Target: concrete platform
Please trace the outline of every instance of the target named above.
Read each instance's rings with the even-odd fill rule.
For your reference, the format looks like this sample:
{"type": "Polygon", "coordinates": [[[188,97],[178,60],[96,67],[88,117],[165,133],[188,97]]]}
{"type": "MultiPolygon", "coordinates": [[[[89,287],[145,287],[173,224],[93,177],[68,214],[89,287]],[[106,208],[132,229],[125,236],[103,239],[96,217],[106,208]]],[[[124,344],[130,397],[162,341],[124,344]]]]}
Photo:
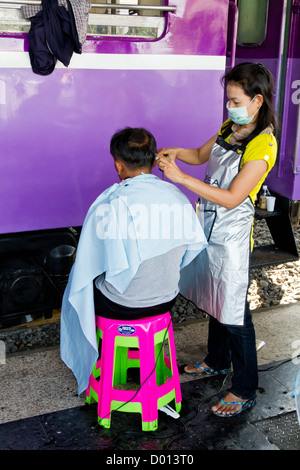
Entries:
{"type": "Polygon", "coordinates": [[[149,450],[155,452],[170,451],[225,450],[300,450],[300,432],[295,401],[291,396],[294,378],[300,366],[300,340],[300,303],[285,306],[256,310],[253,314],[257,338],[265,341],[265,345],[258,353],[260,379],[257,404],[252,410],[232,419],[215,418],[209,407],[230,387],[230,375],[225,382],[219,377],[201,379],[190,377],[182,373],[183,365],[198,360],[205,356],[208,321],[183,322],[174,325],[178,364],[181,374],[183,405],[179,421],[160,413],[158,430],[154,433],[141,433],[140,414],[114,413],[111,430],[106,430],[97,425],[95,405],[86,406],[84,395],[77,397],[77,386],[74,376],[61,360],[58,346],[7,355],[4,365],[0,363],[0,450],[19,450],[97,449],[103,451],[103,459],[112,452],[149,450]]]}

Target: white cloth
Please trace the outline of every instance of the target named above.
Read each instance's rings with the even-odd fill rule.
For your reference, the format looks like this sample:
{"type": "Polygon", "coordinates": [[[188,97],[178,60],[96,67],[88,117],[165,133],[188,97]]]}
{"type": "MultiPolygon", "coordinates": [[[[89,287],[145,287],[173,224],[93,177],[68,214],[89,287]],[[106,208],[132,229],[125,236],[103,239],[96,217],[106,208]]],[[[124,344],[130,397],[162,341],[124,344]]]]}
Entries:
{"type": "Polygon", "coordinates": [[[295,398],[296,404],[296,409],[298,418],[299,426],[300,424],[300,369],[299,369],[295,377],[294,382],[294,388],[292,394],[292,398],[295,398]]]}
{"type": "Polygon", "coordinates": [[[125,291],[142,261],[164,253],[178,246],[187,245],[182,261],[181,269],[189,264],[207,245],[206,239],[193,207],[183,193],[173,185],[160,179],[154,175],[146,175],[142,174],[112,186],[102,193],[91,206],[84,221],[77,250],[76,259],[71,271],[63,299],[61,313],[61,358],[73,372],[78,382],[78,395],[87,388],[91,371],[98,357],[96,337],[93,289],[93,280],[104,272],[106,280],[121,293],[125,291]]]}

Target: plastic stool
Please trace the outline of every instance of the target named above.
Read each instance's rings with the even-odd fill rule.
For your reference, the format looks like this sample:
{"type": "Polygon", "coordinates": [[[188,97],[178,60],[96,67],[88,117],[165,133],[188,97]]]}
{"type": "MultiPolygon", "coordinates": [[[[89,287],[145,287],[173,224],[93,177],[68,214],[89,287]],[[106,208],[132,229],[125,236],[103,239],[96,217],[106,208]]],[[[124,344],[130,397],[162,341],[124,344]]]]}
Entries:
{"type": "Polygon", "coordinates": [[[98,402],[98,423],[106,428],[110,428],[111,418],[111,411],[116,410],[126,412],[140,412],[142,416],[142,431],[152,431],[158,428],[158,409],[174,400],[175,404],[175,409],[178,413],[181,408],[181,394],[172,323],[170,314],[168,312],[162,315],[128,321],[107,319],[102,317],[96,317],[97,340],[101,339],[101,351],[100,358],[96,363],[91,374],[88,388],[86,392],[86,402],[90,403],[92,398],[98,402]],[[115,388],[117,384],[127,384],[127,372],[129,368],[140,368],[140,386],[138,390],[127,390],[115,388]],[[164,340],[168,340],[169,358],[166,354],[164,340]]]}

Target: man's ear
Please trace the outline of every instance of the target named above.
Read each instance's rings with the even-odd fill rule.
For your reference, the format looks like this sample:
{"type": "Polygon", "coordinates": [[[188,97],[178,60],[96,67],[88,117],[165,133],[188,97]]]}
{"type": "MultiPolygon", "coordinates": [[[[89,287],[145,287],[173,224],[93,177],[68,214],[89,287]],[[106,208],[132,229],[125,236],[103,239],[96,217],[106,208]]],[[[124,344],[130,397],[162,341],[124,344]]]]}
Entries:
{"type": "Polygon", "coordinates": [[[115,160],[114,164],[115,166],[115,168],[117,172],[118,176],[120,176],[124,168],[124,163],[119,160],[115,160]]]}

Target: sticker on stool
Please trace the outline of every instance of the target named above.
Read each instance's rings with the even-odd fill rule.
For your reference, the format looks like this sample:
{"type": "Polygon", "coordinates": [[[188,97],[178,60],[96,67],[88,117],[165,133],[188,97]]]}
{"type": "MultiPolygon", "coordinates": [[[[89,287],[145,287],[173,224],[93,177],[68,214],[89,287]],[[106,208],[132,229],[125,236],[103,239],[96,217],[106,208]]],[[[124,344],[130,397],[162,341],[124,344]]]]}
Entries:
{"type": "Polygon", "coordinates": [[[134,327],[130,326],[125,326],[125,325],[123,326],[119,326],[118,329],[117,329],[120,334],[125,335],[131,335],[135,333],[135,331],[136,331],[134,327]]]}

